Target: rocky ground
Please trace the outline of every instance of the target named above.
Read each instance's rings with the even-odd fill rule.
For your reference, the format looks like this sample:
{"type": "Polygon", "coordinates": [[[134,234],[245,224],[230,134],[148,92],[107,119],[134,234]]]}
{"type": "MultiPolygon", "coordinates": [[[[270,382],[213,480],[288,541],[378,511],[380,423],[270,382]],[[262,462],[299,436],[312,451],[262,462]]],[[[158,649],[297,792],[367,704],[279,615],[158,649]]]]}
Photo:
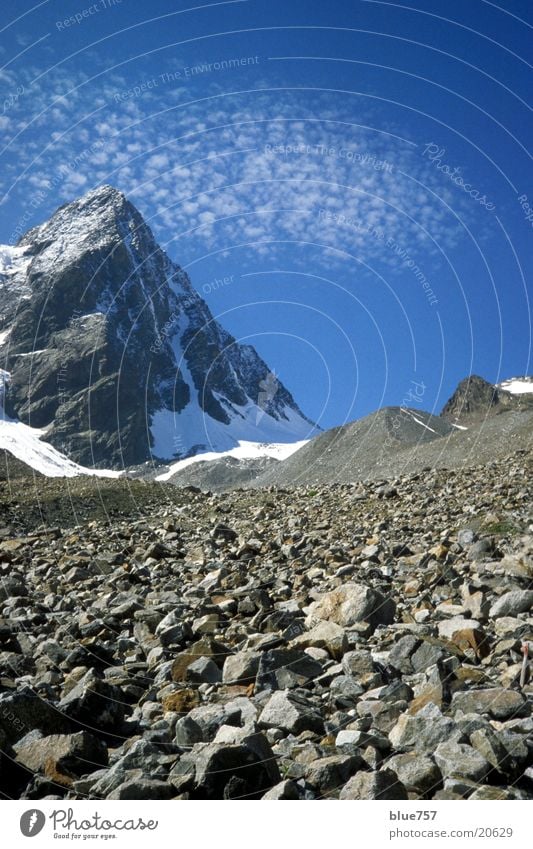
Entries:
{"type": "Polygon", "coordinates": [[[528,669],[523,673],[523,645],[533,641],[533,526],[530,511],[531,453],[521,451],[488,465],[468,469],[423,471],[386,481],[211,494],[141,481],[58,481],[10,476],[1,486],[0,509],[0,789],[8,798],[217,799],[533,799],[533,689],[528,669]]]}

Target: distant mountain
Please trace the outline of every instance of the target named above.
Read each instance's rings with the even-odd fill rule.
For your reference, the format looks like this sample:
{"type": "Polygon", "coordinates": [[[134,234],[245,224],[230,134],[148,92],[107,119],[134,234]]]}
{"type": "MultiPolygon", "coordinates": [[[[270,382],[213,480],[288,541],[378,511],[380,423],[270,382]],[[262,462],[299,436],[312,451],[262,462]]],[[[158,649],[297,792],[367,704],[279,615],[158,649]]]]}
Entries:
{"type": "Polygon", "coordinates": [[[349,483],[369,479],[386,479],[439,467],[455,468],[486,463],[520,450],[530,450],[533,438],[533,379],[528,377],[512,380],[497,387],[475,375],[461,382],[438,417],[419,410],[396,407],[385,408],[362,419],[328,431],[316,437],[281,463],[259,475],[253,482],[253,486],[286,486],[319,483],[349,483]],[[510,392],[502,387],[511,383],[521,391],[510,392]],[[527,385],[531,385],[531,393],[523,390],[527,385]]]}
{"type": "Polygon", "coordinates": [[[490,416],[510,410],[518,411],[522,410],[533,409],[533,378],[515,378],[496,385],[490,383],[477,375],[473,375],[460,382],[455,392],[444,406],[441,415],[451,422],[465,424],[476,421],[480,421],[490,416]]]}
{"type": "Polygon", "coordinates": [[[119,469],[151,460],[170,460],[203,451],[227,451],[243,440],[283,443],[306,439],[318,432],[252,346],[239,344],[214,318],[185,273],[161,250],[139,212],[119,191],[105,185],[58,209],[49,221],[29,231],[15,247],[0,247],[0,365],[4,376],[6,417],[40,431],[39,436],[78,464],[119,469]]]}

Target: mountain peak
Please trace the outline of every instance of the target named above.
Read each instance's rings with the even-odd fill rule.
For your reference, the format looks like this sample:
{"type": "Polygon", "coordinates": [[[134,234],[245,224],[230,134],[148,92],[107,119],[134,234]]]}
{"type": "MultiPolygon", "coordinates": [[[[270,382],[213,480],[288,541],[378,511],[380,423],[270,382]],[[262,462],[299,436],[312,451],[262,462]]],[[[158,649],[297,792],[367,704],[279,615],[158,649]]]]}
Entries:
{"type": "Polygon", "coordinates": [[[533,392],[533,383],[528,390],[526,382],[529,378],[514,379],[495,385],[477,375],[471,375],[461,381],[453,394],[444,406],[440,416],[452,422],[472,421],[484,419],[489,416],[511,410],[519,411],[525,409],[529,409],[533,403],[530,396],[533,392]]]}
{"type": "Polygon", "coordinates": [[[142,228],[153,238],[151,232],[138,211],[119,190],[109,185],[104,185],[86,193],[81,197],[59,207],[49,220],[27,232],[19,241],[19,246],[33,245],[38,246],[60,240],[70,243],[74,249],[78,249],[89,241],[100,243],[104,240],[123,236],[124,226],[132,232],[142,228]]]}
{"type": "MultiPolygon", "coordinates": [[[[22,255],[0,289],[5,301],[0,319],[0,353],[6,374],[8,414],[28,425],[47,430],[47,440],[81,464],[119,467],[141,463],[151,458],[166,460],[208,451],[229,451],[242,442],[297,442],[317,432],[315,426],[301,413],[293,398],[251,346],[239,344],[214,318],[184,271],[159,247],[143,217],[120,191],[106,184],[59,208],[48,221],[26,233],[14,251],[22,255]]],[[[3,264],[14,263],[10,253],[3,264]]]]}
{"type": "Polygon", "coordinates": [[[459,383],[456,390],[444,406],[441,413],[441,417],[454,421],[462,420],[466,417],[479,417],[487,414],[490,409],[498,404],[498,390],[494,385],[478,375],[470,375],[459,383]]]}

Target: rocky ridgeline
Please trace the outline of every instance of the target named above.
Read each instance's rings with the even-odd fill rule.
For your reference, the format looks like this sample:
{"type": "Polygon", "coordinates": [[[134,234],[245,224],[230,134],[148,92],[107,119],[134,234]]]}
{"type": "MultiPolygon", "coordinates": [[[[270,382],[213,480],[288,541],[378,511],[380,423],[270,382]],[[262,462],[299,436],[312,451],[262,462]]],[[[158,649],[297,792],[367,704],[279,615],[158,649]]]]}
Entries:
{"type": "Polygon", "coordinates": [[[532,640],[533,527],[529,511],[531,455],[521,451],[509,459],[478,469],[428,471],[364,484],[244,491],[214,495],[174,489],[180,499],[149,515],[85,521],[72,529],[47,527],[17,534],[0,531],[0,701],[1,789],[7,797],[69,799],[96,798],[125,799],[533,799],[533,687],[523,669],[522,645],[532,640]]]}

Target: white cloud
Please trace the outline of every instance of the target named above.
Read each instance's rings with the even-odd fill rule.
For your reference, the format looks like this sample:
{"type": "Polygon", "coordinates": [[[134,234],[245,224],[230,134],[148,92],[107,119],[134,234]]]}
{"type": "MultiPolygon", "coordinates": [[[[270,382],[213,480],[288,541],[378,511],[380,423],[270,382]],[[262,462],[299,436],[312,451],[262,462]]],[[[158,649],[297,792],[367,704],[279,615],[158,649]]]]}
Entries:
{"type": "MultiPolygon", "coordinates": [[[[367,262],[378,257],[393,267],[398,262],[376,234],[378,230],[402,245],[414,256],[435,250],[425,231],[445,247],[453,243],[456,233],[450,216],[429,191],[440,192],[445,201],[464,211],[461,199],[442,184],[415,148],[388,135],[359,126],[343,100],[314,94],[308,104],[302,96],[258,91],[253,97],[225,97],[178,108],[169,98],[172,88],[153,89],[150,98],[137,97],[117,103],[113,95],[132,84],[118,74],[99,80],[99,88],[80,86],[86,77],[59,69],[41,80],[22,105],[27,111],[22,117],[17,110],[17,129],[23,134],[4,170],[4,187],[14,183],[23,206],[25,193],[40,185],[47,185],[61,164],[78,158],[76,167],[54,191],[65,200],[101,181],[113,183],[133,198],[157,232],[159,225],[172,232],[175,242],[169,249],[179,258],[185,232],[190,254],[250,242],[249,252],[264,254],[277,249],[262,244],[270,240],[299,240],[329,246],[335,262],[340,262],[343,249],[367,262]],[[409,175],[429,187],[425,191],[409,175]]],[[[361,125],[372,125],[372,115],[360,115],[361,125]]],[[[54,207],[57,198],[51,196],[43,206],[54,207]]]]}

